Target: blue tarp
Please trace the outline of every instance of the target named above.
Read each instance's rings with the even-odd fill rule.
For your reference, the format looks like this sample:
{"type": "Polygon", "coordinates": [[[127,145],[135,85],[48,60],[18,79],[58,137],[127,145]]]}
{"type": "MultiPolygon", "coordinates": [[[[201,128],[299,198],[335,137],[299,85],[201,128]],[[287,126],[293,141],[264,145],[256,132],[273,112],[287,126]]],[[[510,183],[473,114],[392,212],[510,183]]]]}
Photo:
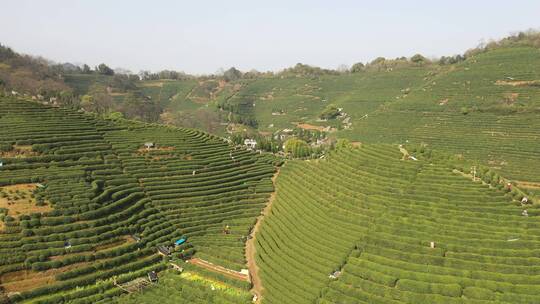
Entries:
{"type": "Polygon", "coordinates": [[[177,246],[182,244],[187,240],[184,238],[182,238],[180,239],[176,241],[175,240],[175,245],[177,245],[177,246]]]}

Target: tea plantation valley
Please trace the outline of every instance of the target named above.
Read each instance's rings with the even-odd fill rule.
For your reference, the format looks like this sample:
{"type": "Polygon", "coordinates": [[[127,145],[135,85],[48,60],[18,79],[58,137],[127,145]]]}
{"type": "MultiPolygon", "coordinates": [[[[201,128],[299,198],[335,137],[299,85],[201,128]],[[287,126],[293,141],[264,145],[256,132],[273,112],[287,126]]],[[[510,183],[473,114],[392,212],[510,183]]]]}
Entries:
{"type": "Polygon", "coordinates": [[[276,73],[241,72],[232,67],[221,75],[194,76],[168,71],[140,76],[114,74],[105,67],[61,72],[58,77],[38,78],[54,69],[0,46],[0,106],[0,304],[15,303],[132,304],[136,303],[391,304],[403,303],[500,304],[540,303],[540,33],[521,33],[459,55],[431,60],[420,55],[391,59],[379,58],[344,71],[328,70],[301,64],[276,73]],[[14,80],[18,74],[40,85],[36,92],[14,80]],[[44,72],[24,74],[19,70],[26,65],[44,72]]]}

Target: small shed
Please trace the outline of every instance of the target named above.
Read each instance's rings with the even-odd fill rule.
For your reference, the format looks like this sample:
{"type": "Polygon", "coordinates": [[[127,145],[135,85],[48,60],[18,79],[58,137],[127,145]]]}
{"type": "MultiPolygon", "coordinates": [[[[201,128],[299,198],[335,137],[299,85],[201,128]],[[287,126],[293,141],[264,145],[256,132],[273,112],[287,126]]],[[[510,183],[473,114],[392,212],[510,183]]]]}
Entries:
{"type": "Polygon", "coordinates": [[[148,273],[148,280],[149,278],[150,282],[153,282],[154,283],[158,281],[158,276],[156,272],[155,271],[151,271],[149,272],[148,273]]]}
{"type": "Polygon", "coordinates": [[[159,245],[155,248],[157,248],[158,253],[164,256],[169,256],[171,255],[171,251],[168,247],[161,245],[159,245]]]}
{"type": "Polygon", "coordinates": [[[179,246],[186,242],[186,239],[185,238],[181,238],[181,239],[176,240],[174,244],[177,246],[179,246]]]}
{"type": "Polygon", "coordinates": [[[528,202],[528,198],[527,197],[523,197],[521,201],[522,204],[527,204],[528,202]]]}

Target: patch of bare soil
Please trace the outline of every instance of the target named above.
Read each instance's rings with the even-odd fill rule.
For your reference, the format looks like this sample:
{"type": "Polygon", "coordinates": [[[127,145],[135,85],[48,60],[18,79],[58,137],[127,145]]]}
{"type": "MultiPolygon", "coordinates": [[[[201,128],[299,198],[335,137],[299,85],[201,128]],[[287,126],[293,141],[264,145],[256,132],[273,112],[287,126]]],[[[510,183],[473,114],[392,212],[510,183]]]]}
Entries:
{"type": "Polygon", "coordinates": [[[8,215],[16,218],[22,215],[26,215],[34,213],[44,213],[52,210],[48,203],[46,203],[38,207],[34,193],[37,188],[37,184],[17,184],[15,185],[5,186],[0,188],[0,208],[4,208],[8,210],[8,215]]]}
{"type": "Polygon", "coordinates": [[[505,103],[510,105],[516,102],[519,96],[519,93],[504,93],[503,95],[504,101],[505,103]]]}
{"type": "Polygon", "coordinates": [[[517,181],[516,181],[517,186],[521,188],[529,189],[540,190],[540,183],[538,182],[517,181]]]}
{"type": "Polygon", "coordinates": [[[447,98],[445,99],[443,99],[439,101],[439,105],[443,106],[441,105],[446,105],[448,103],[449,99],[447,98]]]}
{"type": "Polygon", "coordinates": [[[201,259],[195,258],[191,258],[188,262],[192,264],[196,265],[214,272],[222,274],[231,278],[240,280],[245,281],[249,281],[249,279],[248,275],[229,269],[219,265],[216,265],[210,262],[201,259]]]}
{"type": "Polygon", "coordinates": [[[313,130],[324,131],[326,128],[322,126],[318,126],[305,123],[301,123],[297,124],[297,127],[308,130],[313,130]]]}
{"type": "Polygon", "coordinates": [[[9,151],[0,152],[0,157],[11,158],[23,158],[36,156],[40,155],[40,153],[33,151],[31,145],[13,145],[13,150],[9,151]]]}
{"type": "Polygon", "coordinates": [[[55,269],[50,269],[45,271],[39,272],[28,270],[24,270],[7,273],[0,276],[1,285],[7,293],[12,292],[21,292],[31,290],[46,285],[55,283],[55,275],[67,271],[90,264],[90,262],[82,262],[55,269]]]}

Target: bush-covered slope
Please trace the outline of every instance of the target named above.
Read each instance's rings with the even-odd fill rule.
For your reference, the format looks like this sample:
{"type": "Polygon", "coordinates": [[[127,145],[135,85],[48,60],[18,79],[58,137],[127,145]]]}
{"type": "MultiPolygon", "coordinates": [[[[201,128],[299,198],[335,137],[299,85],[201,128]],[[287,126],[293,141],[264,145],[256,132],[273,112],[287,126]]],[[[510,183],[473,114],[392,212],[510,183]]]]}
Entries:
{"type": "Polygon", "coordinates": [[[150,270],[166,268],[156,250],[157,245],[167,245],[184,236],[189,241],[174,250],[173,257],[181,258],[194,254],[214,263],[239,270],[245,263],[243,252],[244,239],[272,189],[273,159],[230,146],[219,138],[191,129],[179,129],[126,121],[106,121],[76,112],[44,106],[33,102],[4,98],[0,102],[0,141],[2,145],[0,179],[3,224],[0,228],[0,284],[3,293],[18,301],[53,303],[72,301],[76,303],[91,303],[122,292],[112,284],[114,276],[119,284],[144,275],[150,270]],[[17,190],[12,193],[7,186],[26,187],[32,191],[17,190]],[[143,146],[149,141],[155,146],[148,149],[143,146]],[[229,234],[222,233],[228,224],[229,234]],[[24,197],[26,209],[21,209],[24,197]]]}
{"type": "Polygon", "coordinates": [[[538,235],[538,209],[530,207],[528,217],[522,216],[522,207],[503,192],[456,173],[444,160],[403,160],[397,147],[374,145],[351,150],[343,149],[324,160],[304,162],[290,161],[282,168],[276,184],[277,194],[269,216],[264,220],[257,236],[257,257],[264,288],[263,303],[531,303],[540,301],[540,291],[538,284],[537,252],[540,247],[538,235]],[[336,271],[341,271],[334,279],[328,277],[336,271]]]}

